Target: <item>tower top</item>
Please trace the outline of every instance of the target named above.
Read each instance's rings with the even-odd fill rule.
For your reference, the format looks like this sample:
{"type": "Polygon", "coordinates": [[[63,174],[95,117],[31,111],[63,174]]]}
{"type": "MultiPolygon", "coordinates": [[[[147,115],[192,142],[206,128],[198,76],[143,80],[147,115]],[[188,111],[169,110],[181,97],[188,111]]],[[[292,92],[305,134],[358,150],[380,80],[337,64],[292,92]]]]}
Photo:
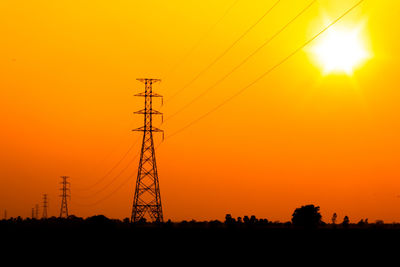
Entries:
{"type": "Polygon", "coordinates": [[[144,78],[138,78],[137,80],[143,83],[151,82],[152,83],[161,82],[161,79],[144,78]]]}

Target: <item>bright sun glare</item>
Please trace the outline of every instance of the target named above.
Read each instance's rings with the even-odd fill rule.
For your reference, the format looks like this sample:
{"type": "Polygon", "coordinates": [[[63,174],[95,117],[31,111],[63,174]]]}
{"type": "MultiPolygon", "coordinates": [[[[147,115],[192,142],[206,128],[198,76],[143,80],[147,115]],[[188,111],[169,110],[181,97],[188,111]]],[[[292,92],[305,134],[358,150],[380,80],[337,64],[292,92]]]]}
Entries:
{"type": "Polygon", "coordinates": [[[344,73],[348,75],[352,75],[355,69],[360,66],[370,57],[370,53],[368,52],[364,41],[362,37],[362,26],[354,28],[333,28],[324,34],[312,49],[312,52],[315,56],[317,61],[322,68],[324,74],[337,73],[344,73]]]}

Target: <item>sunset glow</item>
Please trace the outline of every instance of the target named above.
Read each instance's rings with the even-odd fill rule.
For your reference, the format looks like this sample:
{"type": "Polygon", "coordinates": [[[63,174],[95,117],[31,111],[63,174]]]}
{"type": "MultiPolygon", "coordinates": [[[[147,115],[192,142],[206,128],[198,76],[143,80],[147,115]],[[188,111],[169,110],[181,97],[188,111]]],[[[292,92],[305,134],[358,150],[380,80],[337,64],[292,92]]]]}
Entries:
{"type": "Polygon", "coordinates": [[[357,27],[355,28],[332,28],[323,36],[315,44],[312,51],[322,69],[324,74],[335,73],[345,73],[349,75],[353,74],[354,70],[362,65],[370,56],[370,55],[366,48],[365,42],[362,37],[362,27],[357,27]]]}
{"type": "Polygon", "coordinates": [[[368,217],[370,221],[400,222],[400,93],[399,86],[400,38],[398,26],[400,1],[320,0],[238,0],[169,1],[109,0],[0,0],[0,122],[0,215],[30,217],[32,208],[42,203],[42,195],[46,193],[49,201],[48,217],[60,215],[60,176],[69,176],[70,189],[69,214],[85,217],[97,214],[123,219],[131,216],[144,132],[133,131],[144,126],[145,97],[134,97],[144,92],[145,84],[136,78],[160,79],[153,86],[152,112],[152,125],[165,132],[154,132],[154,142],[164,221],[223,219],[228,212],[235,217],[254,214],[258,217],[283,222],[290,220],[295,208],[308,204],[321,206],[322,221],[329,221],[335,211],[340,222],[346,214],[353,223],[368,217]],[[336,24],[324,31],[335,19],[336,24]]]}

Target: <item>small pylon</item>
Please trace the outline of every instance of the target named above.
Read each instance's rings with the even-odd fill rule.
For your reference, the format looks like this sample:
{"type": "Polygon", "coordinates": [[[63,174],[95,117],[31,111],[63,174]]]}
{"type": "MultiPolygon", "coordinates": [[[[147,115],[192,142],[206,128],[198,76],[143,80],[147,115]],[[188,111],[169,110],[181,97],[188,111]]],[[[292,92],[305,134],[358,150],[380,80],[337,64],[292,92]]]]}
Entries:
{"type": "Polygon", "coordinates": [[[43,211],[42,217],[43,219],[47,219],[47,213],[48,203],[47,194],[44,194],[43,197],[43,201],[42,205],[43,211]]]}
{"type": "Polygon", "coordinates": [[[60,216],[61,218],[65,217],[66,218],[69,216],[68,211],[68,205],[67,198],[70,198],[70,190],[68,186],[70,183],[66,180],[70,177],[66,176],[61,176],[62,180],[61,185],[62,183],[62,188],[59,190],[62,190],[62,194],[59,196],[62,198],[61,203],[60,216]]]}
{"type": "Polygon", "coordinates": [[[37,203],[35,206],[35,219],[39,219],[39,206],[37,203]]]}

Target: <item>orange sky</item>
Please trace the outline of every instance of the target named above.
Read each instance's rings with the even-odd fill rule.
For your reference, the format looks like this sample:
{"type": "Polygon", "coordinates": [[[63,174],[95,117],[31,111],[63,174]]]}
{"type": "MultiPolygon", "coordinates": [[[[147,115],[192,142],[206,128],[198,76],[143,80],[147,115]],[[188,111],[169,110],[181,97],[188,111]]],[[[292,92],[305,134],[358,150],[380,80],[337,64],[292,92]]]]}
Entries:
{"type": "MultiPolygon", "coordinates": [[[[210,31],[234,0],[208,1],[139,1],[133,0],[97,1],[3,0],[0,4],[0,85],[2,94],[0,106],[2,129],[0,133],[0,213],[7,209],[8,216],[30,216],[31,208],[41,201],[42,194],[47,193],[50,201],[49,215],[59,215],[59,189],[60,175],[70,175],[72,194],[70,212],[83,217],[101,213],[114,218],[130,217],[138,160],[134,158],[139,151],[139,133],[129,131],[141,125],[142,117],[132,114],[143,107],[143,99],[132,96],[143,90],[143,85],[134,79],[141,77],[162,78],[163,82],[155,86],[156,91],[165,96],[165,105],[155,104],[168,117],[213,84],[276,32],[310,2],[305,0],[283,1],[224,57],[176,98],[167,100],[189,82],[256,21],[276,1],[241,1],[210,31]],[[116,164],[134,142],[135,147],[111,175],[89,190],[79,190],[95,183],[116,164]],[[131,180],[113,195],[107,197],[131,176],[131,180]],[[109,184],[124,168],[128,168],[114,182],[109,184]]],[[[166,140],[157,151],[157,160],[165,219],[222,219],[227,212],[235,216],[252,215],[282,221],[289,220],[294,209],[300,205],[312,203],[321,206],[323,220],[329,221],[333,212],[337,213],[340,221],[347,214],[352,222],[368,217],[370,221],[382,219],[387,222],[400,221],[400,141],[398,68],[400,37],[397,27],[400,4],[393,1],[366,1],[336,26],[349,27],[364,21],[366,42],[373,56],[350,76],[342,74],[324,75],[306,48],[234,100],[186,130],[166,140]]],[[[242,67],[203,98],[161,126],[169,135],[202,115],[247,85],[323,28],[326,18],[335,19],[357,1],[337,0],[320,0],[301,17],[242,67]]]]}

